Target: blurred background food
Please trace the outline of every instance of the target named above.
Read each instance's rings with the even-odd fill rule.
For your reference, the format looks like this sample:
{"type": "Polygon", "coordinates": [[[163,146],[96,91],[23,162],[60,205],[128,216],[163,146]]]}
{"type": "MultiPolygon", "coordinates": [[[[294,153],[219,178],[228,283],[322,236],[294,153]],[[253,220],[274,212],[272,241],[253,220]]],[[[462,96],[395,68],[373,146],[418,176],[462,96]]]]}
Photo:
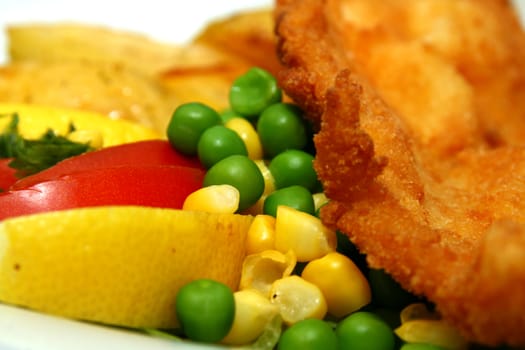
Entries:
{"type": "MultiPolygon", "coordinates": [[[[116,13],[112,22],[103,18],[109,13],[101,13],[99,22],[116,23],[111,26],[68,21],[40,22],[15,22],[25,13],[13,11],[0,14],[0,22],[8,22],[5,32],[6,49],[4,66],[0,66],[0,102],[18,102],[90,110],[104,114],[111,118],[133,120],[164,133],[169,117],[176,106],[181,103],[198,100],[208,104],[219,110],[225,109],[228,103],[228,88],[232,79],[255,64],[276,74],[279,64],[275,51],[272,8],[268,7],[255,7],[227,15],[218,15],[195,33],[187,34],[195,25],[187,27],[182,35],[191,36],[191,40],[182,40],[179,30],[172,32],[160,30],[161,21],[165,27],[166,14],[159,14],[157,23],[149,23],[164,40],[168,38],[178,44],[168,44],[127,29],[114,29],[124,16],[116,13]],[[15,17],[2,20],[2,15],[15,17]]],[[[27,18],[37,18],[38,6],[27,8],[27,18]]],[[[515,0],[517,7],[525,13],[525,1],[515,0]]],[[[64,9],[80,18],[79,10],[64,9]]],[[[174,23],[173,28],[186,28],[180,23],[174,23]]],[[[172,16],[179,21],[184,17],[177,13],[172,16]]],[[[145,25],[137,22],[137,28],[145,25]]],[[[130,8],[131,12],[139,8],[130,8]]]]}
{"type": "Polygon", "coordinates": [[[74,23],[48,23],[11,25],[7,28],[8,54],[8,63],[0,68],[0,102],[15,102],[55,106],[95,111],[106,115],[111,118],[133,120],[163,132],[174,108],[181,103],[199,100],[219,110],[226,108],[228,101],[228,90],[232,80],[250,67],[256,65],[275,73],[278,65],[274,49],[273,22],[271,9],[257,9],[221,18],[211,22],[190,42],[178,45],[161,43],[139,34],[93,25],[74,23]]]}

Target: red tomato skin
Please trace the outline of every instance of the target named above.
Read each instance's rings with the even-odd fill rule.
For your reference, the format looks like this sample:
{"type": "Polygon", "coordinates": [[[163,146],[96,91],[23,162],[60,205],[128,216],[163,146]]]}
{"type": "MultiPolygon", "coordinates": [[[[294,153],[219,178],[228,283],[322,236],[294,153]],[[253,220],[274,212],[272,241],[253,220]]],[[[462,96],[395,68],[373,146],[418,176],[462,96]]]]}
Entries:
{"type": "Polygon", "coordinates": [[[10,158],[2,158],[4,159],[0,159],[0,192],[5,191],[6,191],[18,180],[16,176],[15,175],[16,170],[8,166],[8,165],[11,160],[10,158]]]}
{"type": "Polygon", "coordinates": [[[15,190],[27,188],[41,182],[57,179],[64,175],[98,169],[110,168],[120,166],[149,165],[162,165],[181,166],[193,168],[204,169],[197,157],[188,157],[178,152],[165,140],[148,140],[130,143],[104,148],[86,153],[66,159],[49,168],[38,173],[21,179],[14,183],[11,188],[15,190]]]}
{"type": "Polygon", "coordinates": [[[177,166],[147,166],[123,166],[82,172],[63,176],[57,179],[42,182],[21,190],[13,190],[0,194],[0,220],[23,215],[76,208],[113,205],[135,205],[166,208],[181,209],[185,199],[191,193],[202,187],[205,172],[201,169],[177,166]]]}

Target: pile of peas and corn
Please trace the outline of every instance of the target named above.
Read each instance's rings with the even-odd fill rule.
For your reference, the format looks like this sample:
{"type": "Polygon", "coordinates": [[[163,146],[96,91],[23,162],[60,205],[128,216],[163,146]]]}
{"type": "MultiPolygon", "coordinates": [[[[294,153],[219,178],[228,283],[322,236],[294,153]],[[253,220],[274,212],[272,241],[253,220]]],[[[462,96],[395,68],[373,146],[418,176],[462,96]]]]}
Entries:
{"type": "MultiPolygon", "coordinates": [[[[404,290],[382,270],[369,269],[363,257],[344,234],[327,229],[317,217],[318,209],[326,200],[313,166],[314,154],[312,127],[304,118],[301,109],[293,103],[283,102],[283,94],[274,77],[262,68],[252,68],[233,82],[229,95],[230,109],[222,114],[201,103],[194,102],[181,105],[174,112],[167,131],[168,140],[179,152],[198,157],[206,170],[203,189],[224,186],[234,190],[237,200],[231,212],[257,214],[247,237],[247,256],[241,278],[239,291],[234,292],[220,282],[204,279],[195,280],[181,288],[176,297],[176,312],[183,336],[194,341],[235,345],[248,345],[261,336],[276,314],[284,321],[276,339],[270,340],[269,347],[284,350],[298,349],[411,350],[430,350],[445,349],[464,345],[452,329],[446,327],[426,305],[404,290]],[[399,328],[403,319],[414,323],[404,339],[394,329],[399,328]],[[287,290],[298,295],[286,296],[287,290]],[[269,317],[258,317],[257,311],[269,317]],[[236,317],[245,319],[236,322],[236,317]]],[[[204,197],[204,202],[214,202],[204,197]]]]}

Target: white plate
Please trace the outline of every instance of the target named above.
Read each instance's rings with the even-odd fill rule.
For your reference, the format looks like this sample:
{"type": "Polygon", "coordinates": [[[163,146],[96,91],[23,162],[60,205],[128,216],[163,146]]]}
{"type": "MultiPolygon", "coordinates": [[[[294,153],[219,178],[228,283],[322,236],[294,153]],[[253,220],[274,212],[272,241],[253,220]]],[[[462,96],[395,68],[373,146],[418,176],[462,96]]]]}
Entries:
{"type": "Polygon", "coordinates": [[[102,326],[60,318],[0,304],[0,350],[87,350],[98,349],[102,350],[109,349],[118,350],[122,349],[131,350],[179,350],[183,349],[194,350],[201,350],[224,349],[216,346],[206,346],[187,342],[181,343],[127,330],[102,326]]]}
{"type": "MultiPolygon", "coordinates": [[[[271,5],[273,0],[194,0],[179,2],[163,0],[131,1],[92,0],[81,2],[62,0],[3,0],[0,4],[0,27],[4,28],[8,24],[21,22],[40,21],[75,20],[90,23],[108,25],[112,27],[140,32],[165,42],[182,43],[195,35],[209,19],[228,14],[240,9],[254,8],[271,5]]],[[[59,318],[0,304],[0,350],[66,350],[119,349],[134,350],[219,349],[219,347],[178,343],[127,331],[59,318]]],[[[0,33],[0,63],[5,62],[6,42],[4,33],[0,33]]],[[[525,24],[525,0],[515,0],[523,19],[525,24]]]]}

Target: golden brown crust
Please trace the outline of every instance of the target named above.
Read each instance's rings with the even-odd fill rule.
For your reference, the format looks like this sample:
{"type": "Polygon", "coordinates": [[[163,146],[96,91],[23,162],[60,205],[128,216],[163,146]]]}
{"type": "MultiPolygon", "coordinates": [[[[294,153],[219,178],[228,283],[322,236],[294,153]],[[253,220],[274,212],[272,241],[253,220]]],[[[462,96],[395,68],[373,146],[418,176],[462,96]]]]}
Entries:
{"type": "Polygon", "coordinates": [[[525,76],[525,56],[519,46],[525,39],[507,2],[495,0],[430,1],[288,0],[279,2],[276,11],[279,52],[284,68],[279,76],[285,90],[322,127],[315,139],[317,154],[315,165],[331,203],[322,210],[323,221],[344,231],[367,256],[370,266],[386,269],[406,288],[435,302],[444,319],[456,326],[470,340],[490,345],[505,343],[524,347],[525,267],[521,262],[525,254],[525,183],[525,140],[515,136],[525,129],[525,90],[521,84],[525,76]],[[446,24],[460,26],[464,32],[437,30],[437,13],[446,24]],[[481,16],[489,23],[480,29],[473,26],[481,16]],[[485,93],[498,90],[499,96],[490,99],[485,93]],[[479,44],[485,51],[472,51],[479,44]],[[497,66],[496,74],[488,69],[497,66]],[[507,146],[494,148],[495,143],[507,146]],[[502,96],[513,103],[501,101],[502,96]],[[457,48],[469,48],[466,53],[457,48]]]}

